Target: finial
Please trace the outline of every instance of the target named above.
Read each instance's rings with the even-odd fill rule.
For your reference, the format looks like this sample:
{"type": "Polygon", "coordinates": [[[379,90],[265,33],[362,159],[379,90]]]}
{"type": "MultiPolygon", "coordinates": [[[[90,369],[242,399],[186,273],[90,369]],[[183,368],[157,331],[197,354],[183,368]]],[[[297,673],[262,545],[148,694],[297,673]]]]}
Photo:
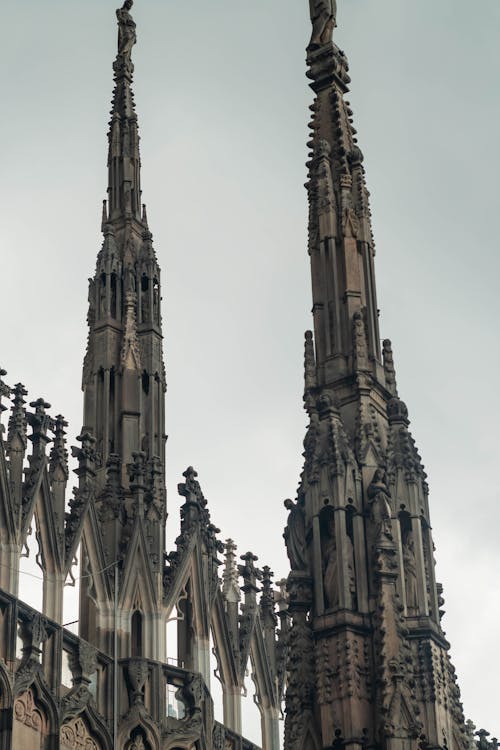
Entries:
{"type": "Polygon", "coordinates": [[[3,381],[3,377],[7,376],[7,372],[4,368],[0,368],[0,412],[5,411],[8,407],[3,406],[1,403],[1,398],[5,396],[7,398],[10,394],[11,390],[3,381]]]}
{"type": "Polygon", "coordinates": [[[87,485],[91,484],[95,474],[95,466],[96,458],[95,447],[96,441],[90,432],[84,431],[75,439],[80,443],[80,446],[71,446],[71,455],[78,460],[78,467],[72,471],[79,477],[79,488],[82,489],[87,485]]]}
{"type": "Polygon", "coordinates": [[[147,209],[145,204],[142,204],[142,222],[145,228],[148,229],[148,222],[147,213],[147,209]]]}
{"type": "Polygon", "coordinates": [[[238,573],[242,576],[244,583],[242,590],[246,593],[251,591],[258,592],[257,581],[262,579],[262,574],[260,570],[255,567],[255,563],[259,558],[250,551],[239,557],[245,563],[242,565],[238,565],[238,573]]]}
{"type": "Polygon", "coordinates": [[[55,419],[54,430],[54,439],[52,449],[50,455],[50,473],[53,478],[55,476],[57,468],[60,467],[63,476],[67,479],[68,477],[68,453],[66,447],[66,434],[65,429],[68,425],[63,416],[58,414],[55,419]]]}
{"type": "Polygon", "coordinates": [[[383,360],[386,382],[387,389],[394,397],[398,397],[396,378],[393,356],[392,345],[390,340],[387,339],[383,341],[383,360]]]}
{"type": "Polygon", "coordinates": [[[105,198],[103,201],[102,213],[101,230],[104,233],[108,220],[107,201],[105,198]]]}
{"type": "Polygon", "coordinates": [[[332,41],[333,30],[337,25],[336,19],[337,15],[337,5],[336,0],[310,0],[310,11],[312,26],[312,34],[310,42],[308,46],[308,50],[313,50],[328,44],[332,41]]]}
{"type": "Polygon", "coordinates": [[[19,437],[20,445],[25,449],[26,447],[27,420],[26,416],[25,401],[23,397],[27,395],[27,391],[21,383],[16,383],[13,389],[12,409],[8,425],[8,445],[11,450],[16,437],[19,437]]]}

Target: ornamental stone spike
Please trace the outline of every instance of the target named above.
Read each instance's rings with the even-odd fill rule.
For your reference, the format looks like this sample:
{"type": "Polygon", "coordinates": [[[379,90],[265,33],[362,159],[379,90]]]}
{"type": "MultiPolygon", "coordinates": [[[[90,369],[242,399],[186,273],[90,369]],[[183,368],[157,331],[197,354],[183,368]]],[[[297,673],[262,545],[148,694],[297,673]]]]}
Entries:
{"type": "Polygon", "coordinates": [[[241,598],[239,585],[238,572],[236,561],[236,554],[237,546],[232,539],[227,539],[225,543],[225,559],[223,573],[223,595],[227,602],[238,602],[241,598]]]}
{"type": "Polygon", "coordinates": [[[2,397],[10,397],[11,389],[3,382],[3,377],[7,375],[7,371],[0,367],[0,414],[9,408],[2,404],[2,397]]]}
{"type": "Polygon", "coordinates": [[[392,345],[390,339],[385,339],[383,342],[383,362],[386,382],[386,386],[389,391],[394,397],[398,396],[396,377],[396,373],[394,363],[392,345]]]}

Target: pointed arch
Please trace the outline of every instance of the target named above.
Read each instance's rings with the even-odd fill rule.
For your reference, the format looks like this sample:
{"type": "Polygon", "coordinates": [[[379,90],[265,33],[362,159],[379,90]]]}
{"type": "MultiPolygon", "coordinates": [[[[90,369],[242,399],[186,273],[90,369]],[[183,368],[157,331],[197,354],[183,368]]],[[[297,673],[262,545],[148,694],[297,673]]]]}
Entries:
{"type": "Polygon", "coordinates": [[[159,605],[157,588],[145,538],[143,522],[138,518],[133,528],[123,569],[120,576],[119,599],[118,603],[121,621],[121,628],[128,634],[130,648],[136,635],[135,655],[163,661],[165,654],[165,620],[159,621],[157,614],[159,605]],[[140,646],[141,652],[137,652],[140,646]]]}
{"type": "Polygon", "coordinates": [[[308,712],[304,718],[302,732],[298,739],[297,746],[298,750],[322,750],[322,745],[319,739],[315,728],[313,716],[308,712]]]}
{"type": "Polygon", "coordinates": [[[137,709],[133,709],[121,723],[118,741],[118,747],[128,750],[162,750],[161,741],[158,728],[152,718],[143,710],[139,712],[137,709]],[[143,743],[142,747],[140,744],[141,739],[143,743]]]}

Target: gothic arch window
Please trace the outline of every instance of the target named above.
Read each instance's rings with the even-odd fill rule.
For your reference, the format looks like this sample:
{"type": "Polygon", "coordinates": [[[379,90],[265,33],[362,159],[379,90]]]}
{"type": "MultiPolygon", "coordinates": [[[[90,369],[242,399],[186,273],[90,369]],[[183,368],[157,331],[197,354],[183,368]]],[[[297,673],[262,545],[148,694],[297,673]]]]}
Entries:
{"type": "Polygon", "coordinates": [[[142,655],[143,651],[143,619],[142,614],[139,610],[135,610],[131,619],[131,649],[132,657],[138,657],[142,655]]]}
{"type": "Polygon", "coordinates": [[[147,372],[146,373],[145,369],[142,375],[142,389],[145,396],[149,395],[150,387],[150,378],[147,372]]]}

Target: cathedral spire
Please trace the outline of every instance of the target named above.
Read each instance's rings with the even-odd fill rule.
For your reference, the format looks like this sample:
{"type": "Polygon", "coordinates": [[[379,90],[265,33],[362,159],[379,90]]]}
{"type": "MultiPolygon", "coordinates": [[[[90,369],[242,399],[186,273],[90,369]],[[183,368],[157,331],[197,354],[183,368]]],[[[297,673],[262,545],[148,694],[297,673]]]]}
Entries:
{"type": "Polygon", "coordinates": [[[132,60],[132,49],[136,42],[136,25],[130,13],[134,0],[125,0],[123,6],[116,11],[118,22],[118,49],[116,58],[113,64],[115,86],[114,91],[108,137],[109,144],[108,161],[108,210],[110,220],[117,222],[132,218],[141,221],[140,161],[138,124],[132,88],[134,66],[132,60]]]}
{"type": "Polygon", "coordinates": [[[375,747],[385,750],[406,750],[420,746],[464,750],[467,746],[459,694],[440,621],[440,587],[436,584],[426,474],[409,428],[408,411],[398,394],[391,341],[380,342],[374,268],[375,254],[363,160],[346,95],[350,81],[346,56],[332,40],[337,10],[335,0],[310,0],[312,34],[307,50],[308,77],[314,93],[308,168],[309,238],[313,300],[314,333],[305,333],[305,406],[310,419],[304,443],[304,463],[296,503],[287,500],[289,515],[285,537],[291,569],[287,582],[290,615],[288,684],[286,701],[285,750],[307,750],[312,747],[348,747],[352,750],[375,747]]]}
{"type": "MultiPolygon", "coordinates": [[[[83,371],[84,409],[84,431],[94,436],[96,449],[96,503],[91,505],[82,536],[83,558],[102,596],[94,613],[93,595],[83,586],[81,592],[81,633],[102,648],[110,634],[104,621],[95,625],[95,619],[111,605],[105,598],[114,585],[114,562],[130,572],[129,586],[134,587],[141,576],[141,590],[147,581],[156,589],[150,605],[152,613],[160,606],[161,576],[159,565],[164,553],[164,520],[166,512],[165,471],[165,418],[164,399],[166,388],[162,346],[161,301],[161,276],[145,209],[141,200],[138,126],[131,85],[134,67],[130,56],[136,41],[136,25],[130,13],[134,0],[127,0],[116,12],[118,23],[118,52],[113,65],[115,82],[109,133],[108,180],[108,200],[104,202],[102,214],[103,244],[98,254],[95,275],[89,282],[88,342],[83,371]],[[95,544],[95,528],[100,528],[101,543],[95,544]],[[148,544],[148,555],[144,550],[145,539],[148,544]]],[[[151,657],[161,641],[160,637],[147,642],[151,657]]]]}
{"type": "Polygon", "coordinates": [[[313,287],[313,305],[318,383],[336,387],[337,383],[359,369],[355,348],[359,343],[360,319],[365,332],[369,367],[364,366],[384,384],[384,374],[382,369],[374,272],[374,246],[371,227],[371,218],[361,150],[358,146],[350,108],[346,96],[350,81],[347,58],[331,39],[336,22],[337,9],[335,0],[310,0],[312,28],[312,36],[307,50],[308,76],[316,96],[312,107],[308,188],[309,197],[309,242],[313,287]]]}
{"type": "MultiPolygon", "coordinates": [[[[126,0],[116,12],[118,23],[118,49],[114,64],[114,87],[111,118],[108,136],[108,201],[104,202],[102,216],[103,243],[97,259],[96,273],[89,286],[89,338],[83,376],[85,398],[84,425],[96,438],[100,484],[104,483],[106,465],[110,454],[119,454],[124,468],[131,462],[134,451],[144,451],[149,458],[158,457],[164,466],[164,415],[163,398],[166,387],[162,351],[160,271],[154,250],[145,207],[141,201],[138,123],[132,92],[133,71],[132,50],[136,42],[136,25],[131,13],[134,0],[126,0]]],[[[123,467],[124,483],[129,481],[123,467]]]]}

